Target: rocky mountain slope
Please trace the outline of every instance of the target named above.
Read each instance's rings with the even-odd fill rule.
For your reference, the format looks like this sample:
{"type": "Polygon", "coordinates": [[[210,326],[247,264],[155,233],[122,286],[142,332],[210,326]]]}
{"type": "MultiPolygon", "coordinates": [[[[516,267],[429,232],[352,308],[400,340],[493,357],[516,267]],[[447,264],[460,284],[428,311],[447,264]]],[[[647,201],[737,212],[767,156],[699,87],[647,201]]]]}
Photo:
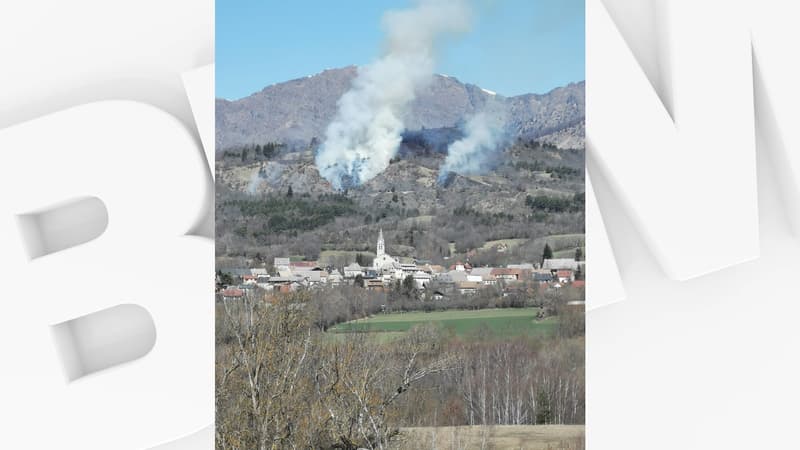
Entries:
{"type": "MultiPolygon", "coordinates": [[[[308,145],[313,139],[322,140],[326,128],[336,113],[338,100],[348,89],[358,70],[355,66],[327,70],[315,75],[272,85],[247,97],[234,101],[216,99],[216,147],[218,152],[240,145],[274,142],[303,146],[308,145]]],[[[585,82],[572,83],[543,94],[528,94],[506,98],[471,84],[463,83],[454,77],[436,75],[428,86],[418,93],[405,118],[406,128],[411,131],[424,129],[456,127],[467,117],[482,108],[488,101],[497,101],[505,105],[509,114],[509,127],[515,138],[539,139],[563,148],[583,148],[584,95],[585,82]]]]}
{"type": "Polygon", "coordinates": [[[259,254],[263,257],[297,255],[313,259],[334,253],[354,258],[352,252],[372,250],[375,235],[381,229],[390,237],[394,254],[446,263],[448,258],[464,258],[491,240],[514,239],[533,243],[512,253],[486,252],[470,256],[483,264],[500,264],[511,261],[534,260],[542,253],[541,237],[584,232],[581,194],[584,190],[584,83],[574,83],[542,95],[530,94],[507,98],[438,74],[409,107],[404,134],[396,156],[381,173],[361,185],[339,192],[321,176],[315,164],[314,153],[337,109],[337,101],[349,87],[357,68],[347,67],[271,86],[238,101],[217,100],[216,218],[217,254],[224,257],[259,254]],[[459,125],[489,102],[501,102],[506,109],[511,136],[496,148],[479,175],[448,175],[444,183],[437,182],[450,144],[464,135],[459,125]],[[532,204],[537,197],[542,205],[532,204]]]}

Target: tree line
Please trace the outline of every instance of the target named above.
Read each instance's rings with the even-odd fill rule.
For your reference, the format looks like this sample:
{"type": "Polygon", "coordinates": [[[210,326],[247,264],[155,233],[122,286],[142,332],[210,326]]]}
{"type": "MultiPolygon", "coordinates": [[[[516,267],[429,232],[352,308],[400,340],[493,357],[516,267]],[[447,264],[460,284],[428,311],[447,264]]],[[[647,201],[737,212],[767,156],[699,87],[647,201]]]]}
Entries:
{"type": "MultiPolygon", "coordinates": [[[[249,296],[242,300],[217,303],[216,404],[216,444],[219,449],[317,448],[322,449],[385,449],[396,439],[402,426],[530,424],[579,424],[584,422],[584,335],[583,314],[568,308],[563,300],[555,305],[560,321],[556,334],[540,337],[498,338],[487,327],[466,338],[455,337],[433,324],[424,324],[391,341],[376,339],[368,333],[325,334],[319,320],[325,308],[336,308],[337,299],[326,296],[325,301],[307,291],[268,298],[249,296]]],[[[360,294],[342,293],[339,303],[358,315],[372,303],[347,300],[360,294]]]]}
{"type": "Polygon", "coordinates": [[[226,159],[232,158],[241,160],[241,162],[246,162],[250,159],[258,160],[263,159],[273,159],[285,145],[277,142],[268,142],[265,144],[254,144],[231,147],[223,151],[223,158],[226,159]]]}
{"type": "Polygon", "coordinates": [[[557,213],[566,212],[578,212],[583,211],[585,203],[585,192],[577,193],[570,197],[556,196],[540,195],[532,196],[527,194],[525,204],[535,211],[544,212],[553,212],[557,213]]]}

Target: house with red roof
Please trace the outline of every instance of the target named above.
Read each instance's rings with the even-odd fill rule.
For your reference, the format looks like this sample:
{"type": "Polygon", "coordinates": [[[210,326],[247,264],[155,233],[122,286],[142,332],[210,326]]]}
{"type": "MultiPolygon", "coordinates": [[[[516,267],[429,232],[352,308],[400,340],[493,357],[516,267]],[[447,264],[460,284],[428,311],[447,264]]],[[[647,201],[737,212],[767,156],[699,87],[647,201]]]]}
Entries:
{"type": "Polygon", "coordinates": [[[563,284],[568,283],[574,281],[574,272],[568,269],[556,270],[556,277],[559,282],[563,284]]]}
{"type": "Polygon", "coordinates": [[[514,281],[522,281],[531,279],[531,271],[526,269],[506,268],[494,268],[491,272],[492,276],[499,280],[514,281]]]}
{"type": "Polygon", "coordinates": [[[243,299],[245,295],[245,291],[243,289],[235,288],[228,288],[223,290],[221,294],[223,298],[223,300],[227,301],[238,300],[243,299]]]}

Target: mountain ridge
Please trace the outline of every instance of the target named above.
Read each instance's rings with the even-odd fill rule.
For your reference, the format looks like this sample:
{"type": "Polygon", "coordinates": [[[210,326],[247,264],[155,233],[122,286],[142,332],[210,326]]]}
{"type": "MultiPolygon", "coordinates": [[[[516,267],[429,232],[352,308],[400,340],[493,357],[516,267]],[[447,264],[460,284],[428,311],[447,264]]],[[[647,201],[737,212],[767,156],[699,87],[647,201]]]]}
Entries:
{"type": "MultiPolygon", "coordinates": [[[[246,97],[236,100],[216,99],[216,145],[218,153],[233,147],[258,143],[277,142],[304,147],[314,140],[324,140],[325,129],[336,114],[338,99],[348,90],[357,72],[356,65],[342,68],[328,69],[317,74],[270,85],[246,97]]],[[[425,129],[458,127],[469,116],[479,111],[491,100],[504,103],[509,114],[508,125],[513,138],[539,139],[560,148],[582,148],[584,144],[583,130],[585,81],[573,82],[542,94],[527,94],[505,97],[469,83],[464,83],[452,76],[436,74],[428,85],[420,89],[403,118],[408,131],[425,129]]]]}

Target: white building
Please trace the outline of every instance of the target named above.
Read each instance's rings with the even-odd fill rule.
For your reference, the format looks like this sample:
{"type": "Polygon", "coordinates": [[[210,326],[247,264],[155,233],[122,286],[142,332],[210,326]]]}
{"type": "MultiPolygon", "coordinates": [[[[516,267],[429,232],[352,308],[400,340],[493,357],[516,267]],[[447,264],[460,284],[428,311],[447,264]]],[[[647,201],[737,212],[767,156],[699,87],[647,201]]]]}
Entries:
{"type": "Polygon", "coordinates": [[[544,259],[543,269],[556,270],[561,270],[565,269],[572,270],[577,270],[582,264],[582,262],[575,261],[574,259],[564,258],[558,259],[544,259]]]}
{"type": "Polygon", "coordinates": [[[356,262],[355,262],[344,268],[344,278],[354,278],[359,275],[363,275],[363,268],[356,262]]]}
{"type": "Polygon", "coordinates": [[[482,283],[484,285],[494,285],[497,283],[496,279],[492,274],[492,272],[495,269],[491,267],[480,267],[478,268],[473,268],[470,272],[467,281],[474,281],[482,283]]]}
{"type": "Polygon", "coordinates": [[[418,289],[424,289],[431,281],[431,275],[423,271],[418,271],[413,274],[413,278],[418,289]]]}
{"type": "Polygon", "coordinates": [[[282,271],[282,270],[286,271],[290,270],[290,258],[282,257],[275,257],[274,260],[273,265],[276,271],[282,271]]]}
{"type": "Polygon", "coordinates": [[[387,272],[394,273],[402,267],[399,261],[385,252],[385,242],[381,228],[377,243],[376,256],[373,262],[373,269],[380,273],[387,272]]]}

